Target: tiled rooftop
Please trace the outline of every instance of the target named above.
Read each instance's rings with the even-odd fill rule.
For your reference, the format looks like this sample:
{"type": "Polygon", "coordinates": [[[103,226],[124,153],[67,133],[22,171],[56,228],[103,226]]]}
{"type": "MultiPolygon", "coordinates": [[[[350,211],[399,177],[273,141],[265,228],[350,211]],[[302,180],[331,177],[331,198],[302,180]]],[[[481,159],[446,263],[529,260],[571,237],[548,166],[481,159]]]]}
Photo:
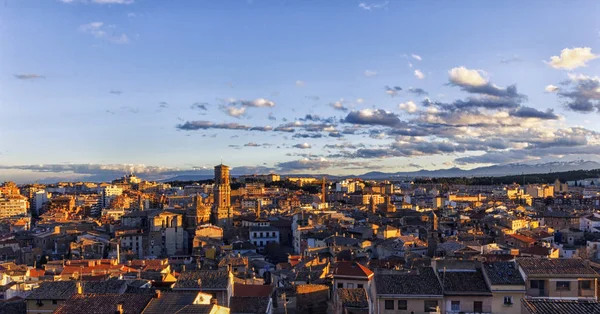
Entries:
{"type": "Polygon", "coordinates": [[[445,295],[468,294],[475,294],[479,295],[483,294],[487,295],[487,294],[491,295],[491,292],[487,285],[481,269],[467,270],[461,269],[463,270],[438,270],[440,279],[442,283],[445,295]]]}
{"type": "Polygon", "coordinates": [[[149,294],[75,294],[61,305],[57,309],[54,313],[57,314],[69,314],[73,313],[84,314],[95,314],[114,313],[117,308],[117,304],[122,304],[123,312],[124,314],[135,313],[140,313],[152,299],[153,295],[149,294]]]}
{"type": "Polygon", "coordinates": [[[186,271],[181,274],[175,284],[174,289],[188,289],[211,290],[222,290],[226,289],[229,283],[229,274],[227,271],[207,270],[195,270],[193,271],[186,271]],[[198,281],[200,278],[200,286],[198,281]]]}
{"type": "Polygon", "coordinates": [[[235,296],[230,298],[230,309],[231,313],[266,313],[269,303],[270,297],[243,297],[235,296]]]}
{"type": "Polygon", "coordinates": [[[517,261],[518,265],[522,268],[527,276],[546,275],[573,276],[600,277],[593,269],[582,260],[573,258],[569,259],[564,258],[558,259],[528,258],[519,258],[517,261]]]}
{"type": "Polygon", "coordinates": [[[442,295],[442,287],[432,268],[430,267],[423,267],[412,273],[396,274],[384,274],[376,275],[375,281],[376,289],[378,295],[394,294],[409,295],[442,295]]]}
{"type": "Polygon", "coordinates": [[[577,313],[596,314],[600,314],[600,303],[593,301],[563,300],[539,299],[522,299],[523,309],[524,309],[523,313],[538,314],[572,314],[577,313]]]}
{"type": "Polygon", "coordinates": [[[492,262],[490,263],[484,263],[483,268],[492,285],[523,285],[525,284],[523,279],[515,264],[512,262],[492,262]]]}
{"type": "Polygon", "coordinates": [[[366,290],[364,288],[348,289],[342,288],[338,288],[336,292],[342,304],[347,307],[356,308],[368,308],[369,306],[366,290]]]}

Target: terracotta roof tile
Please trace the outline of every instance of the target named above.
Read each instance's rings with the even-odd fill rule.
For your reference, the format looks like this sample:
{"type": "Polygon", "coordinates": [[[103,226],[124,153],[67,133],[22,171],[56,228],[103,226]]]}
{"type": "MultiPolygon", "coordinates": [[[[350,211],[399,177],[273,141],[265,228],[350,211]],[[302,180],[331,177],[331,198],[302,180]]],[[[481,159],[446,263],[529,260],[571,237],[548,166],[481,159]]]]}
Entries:
{"type": "Polygon", "coordinates": [[[593,301],[569,300],[536,299],[522,299],[521,301],[523,305],[524,313],[537,314],[566,314],[579,313],[600,314],[600,303],[593,301]]]}

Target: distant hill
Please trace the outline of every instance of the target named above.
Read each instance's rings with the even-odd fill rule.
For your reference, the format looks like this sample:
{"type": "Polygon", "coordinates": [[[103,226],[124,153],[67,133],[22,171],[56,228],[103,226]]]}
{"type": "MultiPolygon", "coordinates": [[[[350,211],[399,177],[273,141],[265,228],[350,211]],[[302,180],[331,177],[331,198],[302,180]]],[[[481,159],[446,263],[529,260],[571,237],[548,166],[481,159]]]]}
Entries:
{"type": "Polygon", "coordinates": [[[557,162],[553,162],[538,164],[517,164],[498,165],[476,168],[468,170],[464,170],[459,168],[454,168],[435,170],[423,170],[411,172],[399,172],[393,173],[375,172],[371,172],[360,175],[361,178],[368,179],[387,179],[394,178],[399,179],[403,177],[416,178],[465,177],[494,177],[512,175],[547,173],[572,171],[577,170],[587,170],[600,169],[600,163],[592,161],[588,161],[578,160],[579,161],[557,162]]]}

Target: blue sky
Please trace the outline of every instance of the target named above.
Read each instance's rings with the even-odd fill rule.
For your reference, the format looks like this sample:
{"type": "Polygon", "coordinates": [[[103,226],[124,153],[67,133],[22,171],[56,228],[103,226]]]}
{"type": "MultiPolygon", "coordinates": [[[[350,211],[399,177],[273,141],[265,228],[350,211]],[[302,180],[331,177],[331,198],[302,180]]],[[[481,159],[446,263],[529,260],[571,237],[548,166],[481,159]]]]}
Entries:
{"type": "Polygon", "coordinates": [[[454,167],[470,168],[482,165],[575,158],[593,159],[600,151],[598,116],[600,62],[597,58],[600,48],[600,5],[595,1],[460,1],[456,2],[424,1],[178,1],[122,0],[22,1],[6,0],[0,9],[0,106],[3,123],[0,127],[0,179],[26,180],[49,177],[83,177],[105,171],[136,171],[150,174],[173,173],[211,167],[222,160],[242,172],[320,173],[345,174],[372,171],[405,171],[454,167]],[[248,128],[268,126],[276,130],[252,131],[248,128]],[[319,116],[319,121],[305,121],[306,115],[319,116]],[[403,90],[386,92],[386,86],[403,90]],[[510,85],[516,85],[516,93],[510,93],[510,85]],[[246,126],[232,128],[231,122],[246,126]]]}

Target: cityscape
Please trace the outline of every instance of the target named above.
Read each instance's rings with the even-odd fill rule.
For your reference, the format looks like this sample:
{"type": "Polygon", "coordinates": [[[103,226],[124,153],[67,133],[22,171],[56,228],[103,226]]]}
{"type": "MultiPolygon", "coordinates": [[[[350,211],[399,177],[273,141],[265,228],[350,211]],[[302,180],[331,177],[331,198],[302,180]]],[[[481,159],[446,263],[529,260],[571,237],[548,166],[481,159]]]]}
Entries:
{"type": "Polygon", "coordinates": [[[368,1],[358,0],[304,1],[246,0],[234,1],[86,0],[5,0],[0,9],[0,220],[0,314],[89,313],[334,314],[560,314],[600,312],[600,59],[600,3],[593,1],[368,1]]]}

